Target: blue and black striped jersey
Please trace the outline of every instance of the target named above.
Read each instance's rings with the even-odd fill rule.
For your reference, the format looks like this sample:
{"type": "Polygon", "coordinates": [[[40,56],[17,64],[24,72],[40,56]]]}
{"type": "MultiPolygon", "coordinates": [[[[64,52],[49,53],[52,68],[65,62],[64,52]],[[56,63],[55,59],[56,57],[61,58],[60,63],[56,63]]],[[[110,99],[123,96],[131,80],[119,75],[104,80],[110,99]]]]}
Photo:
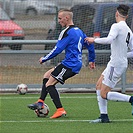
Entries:
{"type": "Polygon", "coordinates": [[[50,53],[43,58],[42,62],[44,62],[51,59],[52,58],[56,56],[64,50],[65,50],[65,57],[62,61],[61,63],[67,67],[72,69],[73,72],[78,73],[79,73],[80,70],[82,66],[82,50],[84,46],[88,49],[89,52],[88,57],[89,62],[94,62],[95,58],[94,44],[89,44],[89,45],[83,40],[86,38],[86,34],[84,34],[82,30],[77,27],[76,27],[73,25],[72,25],[66,28],[61,32],[59,36],[58,41],[56,44],[56,45],[50,53]]]}

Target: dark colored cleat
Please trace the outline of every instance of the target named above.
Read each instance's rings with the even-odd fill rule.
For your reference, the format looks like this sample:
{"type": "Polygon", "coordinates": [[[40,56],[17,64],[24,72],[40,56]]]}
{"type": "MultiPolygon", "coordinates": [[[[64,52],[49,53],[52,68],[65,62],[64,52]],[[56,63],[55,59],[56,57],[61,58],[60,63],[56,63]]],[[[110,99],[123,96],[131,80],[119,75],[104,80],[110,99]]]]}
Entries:
{"type": "Polygon", "coordinates": [[[130,104],[131,102],[132,110],[132,116],[133,114],[133,96],[131,96],[131,98],[129,100],[130,104]]]}
{"type": "Polygon", "coordinates": [[[132,107],[132,116],[133,114],[133,102],[131,103],[132,107]]]}
{"type": "Polygon", "coordinates": [[[101,119],[101,122],[104,123],[110,123],[110,120],[108,119],[101,119]]]}
{"type": "Polygon", "coordinates": [[[43,109],[44,108],[44,104],[41,102],[37,102],[39,103],[29,104],[28,107],[29,108],[33,110],[39,109],[43,109]]]}

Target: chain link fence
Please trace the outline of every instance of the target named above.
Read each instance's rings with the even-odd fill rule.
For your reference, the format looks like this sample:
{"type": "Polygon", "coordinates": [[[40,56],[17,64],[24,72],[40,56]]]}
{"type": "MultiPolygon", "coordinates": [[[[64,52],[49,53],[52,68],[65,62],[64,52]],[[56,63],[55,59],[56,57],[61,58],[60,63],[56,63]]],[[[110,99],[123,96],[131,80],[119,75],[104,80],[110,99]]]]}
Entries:
{"type": "MultiPolygon", "coordinates": [[[[107,35],[111,25],[114,21],[114,17],[115,9],[119,2],[115,0],[115,2],[111,2],[111,4],[117,4],[114,6],[109,5],[103,12],[99,11],[97,12],[99,5],[97,5],[96,1],[92,1],[88,2],[88,0],[83,0],[82,2],[77,0],[64,1],[60,0],[49,1],[45,0],[0,0],[1,8],[6,11],[7,15],[9,15],[13,20],[17,24],[23,29],[24,33],[24,43],[19,42],[14,44],[13,39],[9,40],[10,43],[4,43],[6,40],[3,40],[3,44],[0,44],[0,87],[2,90],[8,88],[15,88],[18,84],[23,83],[27,84],[31,88],[41,88],[43,75],[47,70],[53,67],[59,63],[64,57],[64,52],[53,59],[47,62],[43,65],[38,64],[38,59],[48,53],[55,45],[56,41],[52,43],[49,43],[45,40],[57,40],[60,32],[62,30],[59,24],[58,25],[57,13],[60,8],[71,8],[74,13],[74,23],[79,27],[89,36],[105,36],[107,35]],[[17,49],[18,45],[22,45],[21,50],[11,50],[13,49],[17,49]],[[94,31],[97,26],[100,33],[94,31]],[[99,14],[97,13],[101,13],[98,18],[95,14],[99,14]],[[94,27],[97,21],[98,25],[94,27]],[[100,18],[104,15],[103,19],[100,18]],[[10,47],[13,45],[15,47],[10,47]],[[27,42],[30,41],[30,43],[27,42]]],[[[56,85],[60,88],[88,88],[90,89],[95,88],[95,84],[106,65],[109,60],[110,53],[109,49],[110,49],[109,45],[96,47],[98,46],[95,43],[96,51],[96,69],[92,71],[88,68],[87,54],[84,50],[83,59],[83,66],[81,71],[79,75],[77,75],[66,82],[64,86],[60,85],[56,85]]],[[[133,60],[129,58],[129,66],[126,73],[117,87],[118,88],[133,88],[133,60]]],[[[132,22],[131,24],[133,14],[131,9],[127,23],[131,28],[132,22]]],[[[129,3],[127,0],[123,3],[129,3]]],[[[131,5],[133,2],[130,1],[131,5]]]]}

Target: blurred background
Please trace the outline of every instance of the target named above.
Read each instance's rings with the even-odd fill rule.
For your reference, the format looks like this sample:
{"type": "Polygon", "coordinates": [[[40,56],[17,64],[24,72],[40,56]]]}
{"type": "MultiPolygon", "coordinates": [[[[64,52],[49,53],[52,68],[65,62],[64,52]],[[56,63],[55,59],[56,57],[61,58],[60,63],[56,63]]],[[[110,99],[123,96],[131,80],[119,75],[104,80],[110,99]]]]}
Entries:
{"type": "MultiPolygon", "coordinates": [[[[0,0],[0,6],[14,22],[16,22],[24,31],[26,40],[46,40],[44,39],[50,40],[48,39],[52,40],[57,39],[61,29],[60,25],[58,25],[57,13],[59,9],[64,8],[69,8],[69,9],[76,5],[93,3],[93,2],[97,3],[96,2],[121,2],[127,3],[128,2],[133,2],[133,0],[81,0],[71,0],[67,1],[63,0],[0,0]]],[[[73,21],[88,35],[88,30],[87,27],[89,21],[88,19],[86,23],[81,22],[79,26],[77,23],[78,19],[76,20],[73,21]],[[81,25],[84,25],[84,27],[82,26],[81,25]]],[[[81,16],[86,16],[86,14],[88,18],[90,10],[88,8],[88,14],[84,11],[81,10],[86,10],[86,8],[82,7],[85,9],[80,9],[80,11],[76,10],[74,10],[74,14],[76,12],[78,12],[75,18],[77,17],[81,18],[81,16]]],[[[51,49],[52,46],[46,46],[46,48],[41,47],[43,46],[37,46],[44,49],[51,49]]],[[[93,13],[93,17],[91,14],[91,21],[94,21],[94,17],[95,11],[93,13]]],[[[114,20],[114,14],[111,12],[110,14],[108,10],[109,16],[108,14],[109,18],[111,14],[112,15],[114,20]]],[[[90,32],[93,32],[91,28],[91,31],[89,29],[89,33],[90,32]]],[[[110,26],[112,24],[111,20],[110,22],[110,26]]],[[[23,46],[23,49],[25,49],[25,46],[23,46]]],[[[96,10],[94,6],[94,10],[96,10]]],[[[26,46],[27,48],[29,47],[27,46],[26,46]]]]}
{"type": "MultiPolygon", "coordinates": [[[[101,37],[107,36],[111,26],[115,21],[115,14],[116,8],[120,3],[129,4],[131,8],[127,22],[128,26],[133,29],[133,0],[71,0],[0,0],[0,38],[1,42],[5,40],[28,40],[33,41],[40,40],[44,41],[49,40],[57,40],[60,33],[62,29],[58,22],[57,14],[59,9],[64,8],[68,8],[72,10],[74,14],[74,21],[75,25],[82,29],[88,36],[101,37]]],[[[50,44],[46,43],[39,43],[34,45],[31,43],[27,44],[4,44],[0,43],[0,88],[14,88],[17,84],[22,83],[28,84],[34,88],[41,87],[43,73],[53,66],[58,64],[64,57],[64,53],[47,62],[42,65],[38,64],[38,59],[42,56],[46,55],[50,51],[54,47],[55,43],[50,44]]],[[[96,67],[95,71],[90,71],[88,68],[87,52],[84,52],[83,57],[83,67],[80,74],[70,80],[67,81],[66,84],[70,84],[70,87],[76,87],[75,84],[82,87],[94,88],[95,84],[101,73],[105,68],[110,56],[110,45],[99,45],[95,44],[95,50],[101,50],[96,52],[96,67]]],[[[120,82],[120,85],[127,83],[130,88],[132,86],[133,76],[133,59],[129,59],[129,66],[128,70],[123,79],[123,82],[120,82]]]]}

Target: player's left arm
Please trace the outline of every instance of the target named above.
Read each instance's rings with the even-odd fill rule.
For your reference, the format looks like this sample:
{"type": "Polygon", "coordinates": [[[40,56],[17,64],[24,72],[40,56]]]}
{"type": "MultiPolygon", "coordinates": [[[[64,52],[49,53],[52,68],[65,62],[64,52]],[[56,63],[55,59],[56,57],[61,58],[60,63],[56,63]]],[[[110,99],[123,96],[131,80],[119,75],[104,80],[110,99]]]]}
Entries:
{"type": "Polygon", "coordinates": [[[133,58],[133,50],[129,52],[127,52],[127,58],[133,58]]]}
{"type": "Polygon", "coordinates": [[[130,50],[131,51],[127,52],[127,58],[133,58],[133,35],[132,33],[131,39],[128,45],[128,47],[130,50]]]}
{"type": "Polygon", "coordinates": [[[95,67],[95,51],[94,44],[89,44],[88,46],[88,43],[85,43],[85,46],[88,50],[88,55],[89,67],[90,69],[94,69],[95,67]]]}

